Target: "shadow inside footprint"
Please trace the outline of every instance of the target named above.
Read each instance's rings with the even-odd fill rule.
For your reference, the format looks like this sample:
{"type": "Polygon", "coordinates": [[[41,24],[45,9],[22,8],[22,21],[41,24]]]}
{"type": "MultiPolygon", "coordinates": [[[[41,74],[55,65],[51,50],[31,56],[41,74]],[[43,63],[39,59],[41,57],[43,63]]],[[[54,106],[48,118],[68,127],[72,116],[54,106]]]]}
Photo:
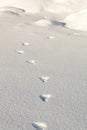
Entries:
{"type": "Polygon", "coordinates": [[[40,95],[41,100],[45,102],[46,102],[51,98],[51,94],[42,94],[44,95],[40,95]]]}
{"type": "Polygon", "coordinates": [[[45,102],[46,102],[46,98],[41,95],[40,96],[41,100],[45,102]]]}
{"type": "Polygon", "coordinates": [[[50,77],[46,76],[42,76],[38,78],[44,83],[48,83],[46,82],[48,81],[50,77]]]}

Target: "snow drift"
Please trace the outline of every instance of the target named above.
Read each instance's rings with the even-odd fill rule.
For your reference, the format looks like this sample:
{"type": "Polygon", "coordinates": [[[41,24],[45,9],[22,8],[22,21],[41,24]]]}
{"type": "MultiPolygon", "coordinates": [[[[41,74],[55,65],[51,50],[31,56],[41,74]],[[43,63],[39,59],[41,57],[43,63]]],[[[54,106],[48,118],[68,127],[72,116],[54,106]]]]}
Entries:
{"type": "Polygon", "coordinates": [[[3,0],[3,3],[2,0],[0,0],[0,7],[7,6],[13,6],[18,8],[22,8],[26,10],[27,12],[36,13],[41,11],[45,11],[44,10],[49,12],[56,13],[67,13],[67,12],[69,13],[75,11],[77,11],[86,7],[87,7],[87,1],[85,0],[43,0],[45,1],[41,0],[3,0]]]}
{"type": "Polygon", "coordinates": [[[73,29],[85,31],[87,31],[87,9],[83,10],[82,10],[76,13],[69,15],[71,16],[66,17],[64,21],[66,22],[66,27],[73,29]]]}
{"type": "MultiPolygon", "coordinates": [[[[64,19],[65,24],[66,22],[66,27],[73,29],[87,31],[87,1],[85,0],[43,0],[45,1],[41,0],[6,0],[8,1],[4,0],[3,1],[2,3],[2,0],[0,0],[0,13],[1,15],[4,11],[4,13],[13,14],[19,15],[25,13],[23,12],[30,13],[34,13],[32,14],[46,12],[58,14],[56,15],[62,18],[60,19],[64,19]]],[[[40,21],[40,24],[42,24],[42,21],[40,21]]]]}

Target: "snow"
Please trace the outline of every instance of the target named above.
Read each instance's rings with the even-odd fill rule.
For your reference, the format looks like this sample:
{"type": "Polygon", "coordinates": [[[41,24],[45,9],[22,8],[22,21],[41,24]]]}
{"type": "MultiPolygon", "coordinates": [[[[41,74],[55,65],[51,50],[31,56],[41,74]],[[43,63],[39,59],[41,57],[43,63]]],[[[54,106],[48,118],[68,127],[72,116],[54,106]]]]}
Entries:
{"type": "Polygon", "coordinates": [[[83,9],[85,10],[82,10],[73,14],[72,14],[69,16],[65,18],[64,22],[66,22],[66,27],[73,29],[85,31],[87,31],[87,9],[83,9]]]}
{"type": "Polygon", "coordinates": [[[87,1],[85,0],[4,0],[0,0],[0,130],[46,130],[87,130],[87,1]]]}
{"type": "MultiPolygon", "coordinates": [[[[63,20],[63,17],[66,23],[66,27],[70,27],[69,28],[78,30],[87,31],[87,26],[86,21],[87,21],[86,17],[87,13],[87,1],[85,0],[43,0],[45,1],[41,0],[12,0],[14,1],[10,0],[3,0],[3,3],[2,0],[0,0],[0,8],[1,6],[0,11],[2,12],[3,10],[6,14],[6,10],[8,13],[12,13],[12,12],[18,15],[22,14],[26,12],[27,13],[35,14],[36,13],[45,12],[43,11],[47,12],[52,13],[59,15],[62,19],[60,20],[63,20]]],[[[46,26],[50,23],[49,19],[48,21],[44,20],[39,20],[41,21],[37,21],[36,24],[40,26],[46,26]]]]}
{"type": "Polygon", "coordinates": [[[44,94],[40,95],[40,98],[43,99],[41,100],[46,102],[51,98],[51,94],[44,94]]]}
{"type": "Polygon", "coordinates": [[[34,125],[33,126],[38,130],[42,130],[46,129],[47,125],[44,123],[40,122],[36,122],[32,124],[34,125]]]}
{"type": "Polygon", "coordinates": [[[51,23],[49,20],[41,19],[37,21],[34,23],[34,24],[38,26],[46,27],[47,25],[47,27],[52,24],[51,23]]]}

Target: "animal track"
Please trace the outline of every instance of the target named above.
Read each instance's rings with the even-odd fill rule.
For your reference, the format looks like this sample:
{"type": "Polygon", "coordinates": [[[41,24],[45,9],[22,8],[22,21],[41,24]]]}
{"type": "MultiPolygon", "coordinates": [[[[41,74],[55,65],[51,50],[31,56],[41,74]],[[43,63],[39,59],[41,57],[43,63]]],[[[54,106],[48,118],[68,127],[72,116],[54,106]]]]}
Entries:
{"type": "Polygon", "coordinates": [[[46,102],[53,96],[50,94],[42,94],[44,95],[40,95],[40,97],[42,100],[42,101],[46,102]]]}
{"type": "Polygon", "coordinates": [[[23,42],[22,44],[23,46],[27,46],[31,44],[27,42],[23,42]]]}
{"type": "Polygon", "coordinates": [[[56,37],[52,36],[47,37],[50,39],[54,39],[56,37]]]}
{"type": "Polygon", "coordinates": [[[41,76],[40,79],[41,81],[46,83],[50,78],[51,77],[45,76],[41,76]]]}
{"type": "Polygon", "coordinates": [[[40,122],[36,122],[32,124],[35,129],[36,127],[36,130],[45,130],[47,127],[48,126],[44,123],[40,122]]]}
{"type": "Polygon", "coordinates": [[[19,54],[23,54],[25,52],[22,50],[17,50],[15,51],[19,54]]]}
{"type": "Polygon", "coordinates": [[[25,62],[35,65],[36,63],[36,61],[34,60],[28,60],[25,62]]]}

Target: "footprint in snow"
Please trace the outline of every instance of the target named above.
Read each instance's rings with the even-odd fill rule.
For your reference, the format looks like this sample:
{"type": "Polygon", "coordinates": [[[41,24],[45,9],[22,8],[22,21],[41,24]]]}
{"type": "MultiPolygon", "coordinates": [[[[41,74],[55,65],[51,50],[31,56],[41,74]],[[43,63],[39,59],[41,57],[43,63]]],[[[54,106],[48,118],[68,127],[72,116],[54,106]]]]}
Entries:
{"type": "Polygon", "coordinates": [[[34,122],[36,123],[32,123],[32,125],[35,129],[36,127],[36,130],[45,130],[47,127],[46,123],[38,122],[34,122]]]}
{"type": "Polygon", "coordinates": [[[47,37],[50,39],[54,39],[56,37],[52,36],[47,37]]]}
{"type": "Polygon", "coordinates": [[[53,96],[50,94],[42,94],[44,95],[40,95],[40,97],[42,100],[42,101],[46,102],[53,96]]]}
{"type": "Polygon", "coordinates": [[[15,51],[19,54],[23,54],[25,52],[22,50],[17,50],[15,51]]]}
{"type": "Polygon", "coordinates": [[[22,44],[23,46],[27,46],[31,44],[27,42],[23,42],[22,44]]]}
{"type": "Polygon", "coordinates": [[[51,78],[47,76],[42,76],[38,78],[40,79],[40,80],[45,83],[51,78]]]}
{"type": "Polygon", "coordinates": [[[34,60],[28,60],[25,62],[35,65],[36,63],[36,61],[34,60]]]}

